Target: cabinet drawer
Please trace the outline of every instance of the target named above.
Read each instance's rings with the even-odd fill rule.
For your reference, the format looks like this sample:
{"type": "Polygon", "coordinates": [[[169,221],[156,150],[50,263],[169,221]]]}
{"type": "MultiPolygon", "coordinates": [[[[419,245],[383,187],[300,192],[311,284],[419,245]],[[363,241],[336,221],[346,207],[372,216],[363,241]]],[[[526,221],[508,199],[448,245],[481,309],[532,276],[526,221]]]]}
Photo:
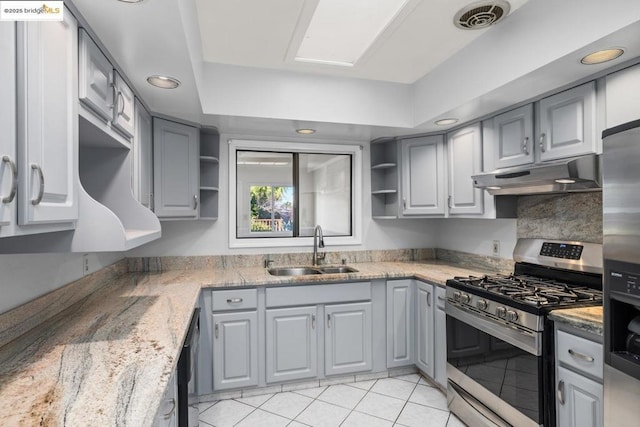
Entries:
{"type": "Polygon", "coordinates": [[[257,289],[240,289],[236,290],[220,290],[212,291],[212,307],[213,311],[224,311],[237,310],[252,309],[257,307],[257,289]]]}
{"type": "Polygon", "coordinates": [[[371,300],[371,282],[355,282],[353,283],[345,283],[325,285],[301,285],[271,288],[266,289],[266,303],[267,307],[277,307],[301,305],[311,305],[333,303],[356,301],[364,301],[371,300]]]}
{"type": "Polygon", "coordinates": [[[583,372],[599,379],[603,379],[603,348],[602,344],[580,337],[558,330],[557,333],[557,349],[556,351],[558,362],[583,372]]]}

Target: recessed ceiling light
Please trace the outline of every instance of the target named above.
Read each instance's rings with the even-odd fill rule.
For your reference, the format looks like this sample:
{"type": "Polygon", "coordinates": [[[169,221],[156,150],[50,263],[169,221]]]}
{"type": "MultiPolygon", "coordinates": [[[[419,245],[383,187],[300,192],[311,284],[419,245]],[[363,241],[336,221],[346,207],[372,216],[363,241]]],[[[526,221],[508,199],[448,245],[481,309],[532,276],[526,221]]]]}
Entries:
{"type": "Polygon", "coordinates": [[[555,182],[561,184],[572,184],[576,182],[574,179],[556,179],[555,182]]]}
{"type": "Polygon", "coordinates": [[[299,134],[303,134],[306,135],[310,134],[314,134],[316,131],[315,129],[307,128],[300,128],[302,129],[298,129],[295,131],[299,134]]]}
{"type": "Polygon", "coordinates": [[[178,87],[181,83],[180,81],[172,77],[165,76],[159,75],[148,76],[147,81],[148,83],[154,86],[165,89],[174,89],[178,87]]]}
{"type": "Polygon", "coordinates": [[[442,126],[454,124],[458,122],[458,119],[454,118],[444,118],[446,119],[441,119],[436,121],[435,123],[436,125],[440,125],[442,126]]]}
{"type": "Polygon", "coordinates": [[[624,53],[624,50],[619,48],[614,48],[612,49],[607,49],[594,52],[583,57],[580,62],[585,65],[593,65],[602,63],[610,61],[619,57],[624,53]]]}

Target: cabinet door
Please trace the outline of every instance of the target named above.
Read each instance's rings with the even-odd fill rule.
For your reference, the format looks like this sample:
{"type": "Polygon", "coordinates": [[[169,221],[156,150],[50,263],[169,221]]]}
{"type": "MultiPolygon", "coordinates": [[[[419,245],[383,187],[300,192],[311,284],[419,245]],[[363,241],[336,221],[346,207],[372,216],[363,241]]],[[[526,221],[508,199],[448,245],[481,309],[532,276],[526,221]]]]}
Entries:
{"type": "Polygon", "coordinates": [[[214,391],[258,385],[258,360],[257,349],[258,345],[257,326],[257,311],[249,312],[221,313],[213,313],[213,379],[214,391]]]}
{"type": "Polygon", "coordinates": [[[199,129],[161,119],[154,119],[154,205],[156,216],[164,218],[196,218],[198,214],[199,194],[199,129]]]}
{"type": "Polygon", "coordinates": [[[15,222],[17,207],[16,192],[17,186],[16,143],[16,106],[15,87],[16,83],[15,66],[16,59],[15,40],[15,22],[0,22],[0,75],[4,76],[0,81],[0,237],[11,235],[13,231],[12,226],[15,222]]]}
{"type": "Polygon", "coordinates": [[[434,316],[433,307],[434,301],[433,290],[433,286],[429,284],[421,282],[417,282],[417,293],[416,298],[417,320],[416,343],[416,364],[420,370],[430,377],[434,377],[434,348],[433,344],[434,338],[434,316]]]}
{"type": "Polygon", "coordinates": [[[118,73],[114,71],[115,76],[116,94],[115,93],[116,99],[114,103],[115,108],[113,111],[113,125],[129,137],[133,136],[135,131],[135,100],[133,92],[118,73]]]}
{"type": "Polygon", "coordinates": [[[497,169],[532,163],[534,162],[533,110],[532,104],[528,104],[519,108],[504,113],[494,117],[494,127],[496,139],[494,143],[494,167],[497,169]]]}
{"type": "Polygon", "coordinates": [[[444,200],[445,200],[444,173],[444,145],[442,136],[430,136],[426,137],[408,139],[401,142],[402,172],[402,215],[441,215],[445,213],[444,200]]]}
{"type": "Polygon", "coordinates": [[[446,364],[447,363],[446,322],[445,303],[446,299],[445,294],[445,289],[440,287],[435,287],[436,303],[434,337],[434,378],[437,383],[446,388],[447,381],[446,364]]]}
{"type": "Polygon", "coordinates": [[[21,184],[19,190],[19,225],[72,222],[78,218],[78,156],[77,25],[73,15],[66,10],[63,21],[41,21],[19,22],[17,34],[18,40],[18,117],[19,179],[21,184]]]}
{"type": "Polygon", "coordinates": [[[540,125],[539,138],[540,160],[544,161],[575,156],[583,154],[596,152],[596,117],[595,82],[588,83],[543,99],[539,102],[540,114],[540,125]]]}
{"type": "Polygon", "coordinates": [[[133,192],[139,202],[149,209],[153,209],[153,163],[152,140],[152,118],[143,106],[136,99],[136,121],[135,119],[136,132],[133,144],[133,154],[134,158],[133,167],[133,192]]]}
{"type": "Polygon", "coordinates": [[[560,366],[557,369],[557,417],[559,426],[568,427],[603,427],[603,385],[560,366]]]}
{"type": "Polygon", "coordinates": [[[371,302],[362,303],[330,305],[325,306],[326,321],[325,342],[325,375],[343,374],[371,370],[372,366],[372,307],[371,302]]]}
{"type": "Polygon", "coordinates": [[[605,93],[606,101],[606,129],[639,119],[640,115],[640,96],[630,96],[630,94],[636,94],[640,93],[640,64],[624,69],[606,76],[606,89],[605,93]]]}
{"type": "Polygon", "coordinates": [[[178,411],[177,382],[175,370],[171,376],[164,396],[157,413],[154,423],[154,427],[176,427],[178,424],[178,411]]]}
{"type": "Polygon", "coordinates": [[[412,308],[413,280],[395,280],[387,282],[387,367],[390,368],[413,364],[413,312],[412,308]]]}
{"type": "Polygon", "coordinates": [[[482,214],[484,210],[484,191],[473,186],[472,175],[482,172],[482,142],[481,125],[478,123],[459,130],[448,135],[447,143],[448,159],[448,184],[449,188],[448,207],[450,215],[469,214],[482,214]]]}
{"type": "Polygon", "coordinates": [[[82,28],[79,32],[79,99],[89,106],[93,110],[106,121],[111,121],[113,113],[114,93],[113,68],[110,62],[86,32],[82,28]]]}
{"type": "Polygon", "coordinates": [[[266,381],[269,383],[308,378],[313,378],[317,376],[317,336],[316,321],[317,307],[300,307],[266,310],[266,381]]]}

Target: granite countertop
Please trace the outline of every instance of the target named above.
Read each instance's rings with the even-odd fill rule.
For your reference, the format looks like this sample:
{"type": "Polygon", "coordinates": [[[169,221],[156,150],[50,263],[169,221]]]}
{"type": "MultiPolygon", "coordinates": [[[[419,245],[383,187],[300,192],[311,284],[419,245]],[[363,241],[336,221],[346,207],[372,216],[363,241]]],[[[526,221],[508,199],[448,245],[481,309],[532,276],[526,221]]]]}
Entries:
{"type": "Polygon", "coordinates": [[[152,424],[170,377],[175,368],[190,319],[202,288],[289,285],[304,282],[320,283],[341,281],[412,277],[444,285],[448,278],[481,273],[438,261],[420,262],[385,262],[352,264],[359,273],[298,277],[271,277],[264,268],[245,268],[222,270],[169,271],[162,273],[128,273],[114,280],[44,323],[0,348],[0,425],[124,425],[147,426],[152,424]]]}
{"type": "Polygon", "coordinates": [[[552,311],[549,318],[557,322],[563,323],[575,328],[600,336],[603,336],[604,329],[603,326],[603,306],[598,306],[596,307],[591,307],[567,309],[561,309],[552,311]]]}

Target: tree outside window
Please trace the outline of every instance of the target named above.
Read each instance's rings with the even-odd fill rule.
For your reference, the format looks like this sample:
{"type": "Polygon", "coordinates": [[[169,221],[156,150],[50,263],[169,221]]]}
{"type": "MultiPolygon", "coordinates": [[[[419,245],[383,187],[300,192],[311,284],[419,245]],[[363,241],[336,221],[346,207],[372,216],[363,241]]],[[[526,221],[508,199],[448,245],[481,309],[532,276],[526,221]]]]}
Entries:
{"type": "Polygon", "coordinates": [[[293,231],[294,222],[293,209],[293,187],[289,186],[250,186],[250,203],[251,233],[293,231]]]}

